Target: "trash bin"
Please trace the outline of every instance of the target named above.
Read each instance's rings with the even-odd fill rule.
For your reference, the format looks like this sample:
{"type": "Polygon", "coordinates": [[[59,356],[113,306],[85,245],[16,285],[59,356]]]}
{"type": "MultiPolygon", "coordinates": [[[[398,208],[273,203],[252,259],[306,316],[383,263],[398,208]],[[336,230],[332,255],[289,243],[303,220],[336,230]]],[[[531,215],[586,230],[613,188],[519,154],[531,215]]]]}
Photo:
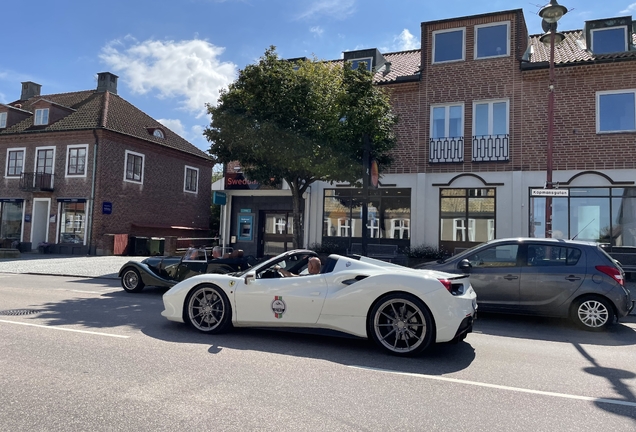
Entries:
{"type": "Polygon", "coordinates": [[[148,237],[131,236],[130,239],[131,255],[138,256],[150,256],[148,237]]]}
{"type": "Polygon", "coordinates": [[[165,243],[165,238],[153,237],[149,239],[149,254],[152,256],[159,256],[163,255],[164,251],[165,243]]]}

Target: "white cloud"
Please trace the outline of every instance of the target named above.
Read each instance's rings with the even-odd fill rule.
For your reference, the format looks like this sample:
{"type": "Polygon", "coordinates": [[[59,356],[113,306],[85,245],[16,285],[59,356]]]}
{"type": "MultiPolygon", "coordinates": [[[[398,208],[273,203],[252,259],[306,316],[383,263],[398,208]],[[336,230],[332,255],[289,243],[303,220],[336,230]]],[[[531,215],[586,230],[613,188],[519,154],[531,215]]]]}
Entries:
{"type": "Polygon", "coordinates": [[[420,44],[419,40],[412,35],[408,29],[404,29],[399,35],[394,38],[394,46],[400,51],[417,49],[420,48],[420,44]]]}
{"type": "Polygon", "coordinates": [[[155,92],[157,98],[178,98],[182,108],[200,117],[205,114],[205,103],[217,104],[220,89],[226,87],[236,78],[237,66],[230,62],[222,62],[219,58],[225,49],[199,39],[179,41],[164,41],[150,40],[139,42],[131,37],[126,37],[123,41],[115,40],[103,47],[99,58],[114,71],[119,74],[135,94],[155,92]]]}
{"type": "Polygon", "coordinates": [[[338,19],[343,19],[355,12],[355,8],[356,0],[316,0],[311,3],[307,9],[297,15],[295,19],[303,19],[321,16],[329,16],[338,19]]]}
{"type": "Polygon", "coordinates": [[[186,137],[185,128],[182,123],[180,119],[157,119],[158,122],[165,126],[169,129],[182,137],[187,139],[186,137]]]}
{"type": "Polygon", "coordinates": [[[634,12],[636,12],[636,3],[632,3],[625,9],[619,12],[622,14],[626,14],[634,12]]]}
{"type": "Polygon", "coordinates": [[[310,32],[314,34],[316,37],[320,37],[324,33],[324,29],[319,26],[315,26],[310,28],[310,32]]]}

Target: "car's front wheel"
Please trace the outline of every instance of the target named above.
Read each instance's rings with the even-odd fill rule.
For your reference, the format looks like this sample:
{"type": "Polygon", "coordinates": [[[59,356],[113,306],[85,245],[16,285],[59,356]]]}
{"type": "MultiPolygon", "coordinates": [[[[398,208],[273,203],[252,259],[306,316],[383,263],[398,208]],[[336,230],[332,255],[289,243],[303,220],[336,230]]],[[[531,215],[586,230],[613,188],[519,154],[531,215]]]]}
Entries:
{"type": "Polygon", "coordinates": [[[139,271],[131,267],[124,269],[121,280],[121,284],[123,288],[126,292],[135,293],[142,291],[145,285],[141,278],[139,271]]]}
{"type": "Polygon", "coordinates": [[[434,339],[434,323],[430,311],[420,299],[410,294],[404,293],[394,293],[381,298],[372,309],[368,317],[368,332],[370,337],[380,347],[391,354],[401,356],[415,356],[427,349],[434,339]]]}
{"type": "Polygon", "coordinates": [[[225,332],[231,325],[231,306],[227,297],[221,289],[213,285],[203,285],[194,288],[189,294],[185,303],[184,317],[186,321],[196,329],[202,332],[215,334],[225,332]]]}
{"type": "Polygon", "coordinates": [[[614,311],[609,301],[603,298],[594,296],[580,298],[574,305],[571,312],[571,319],[580,327],[589,331],[600,331],[606,329],[608,325],[612,323],[614,319],[614,311]]]}

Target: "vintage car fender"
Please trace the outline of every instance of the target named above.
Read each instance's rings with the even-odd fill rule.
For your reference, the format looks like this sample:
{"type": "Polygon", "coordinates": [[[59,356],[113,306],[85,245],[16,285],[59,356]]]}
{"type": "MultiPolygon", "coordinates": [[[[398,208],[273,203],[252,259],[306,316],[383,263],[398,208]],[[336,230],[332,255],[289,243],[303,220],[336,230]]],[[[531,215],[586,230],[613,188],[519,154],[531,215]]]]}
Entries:
{"type": "Polygon", "coordinates": [[[146,264],[142,262],[133,261],[129,261],[120,269],[119,273],[119,277],[122,277],[125,269],[132,267],[139,271],[140,276],[142,280],[145,285],[163,287],[171,287],[175,285],[178,281],[171,280],[163,278],[158,275],[146,264]]]}

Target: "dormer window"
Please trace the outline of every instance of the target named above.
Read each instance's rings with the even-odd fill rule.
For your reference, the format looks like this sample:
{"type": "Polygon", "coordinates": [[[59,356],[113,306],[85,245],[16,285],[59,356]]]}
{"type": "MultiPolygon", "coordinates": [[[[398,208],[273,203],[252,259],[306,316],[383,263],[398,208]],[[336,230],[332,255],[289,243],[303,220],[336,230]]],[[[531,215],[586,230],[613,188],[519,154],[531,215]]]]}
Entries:
{"type": "Polygon", "coordinates": [[[154,129],[153,134],[153,136],[159,138],[164,139],[165,137],[165,136],[163,132],[161,129],[154,129]]]}
{"type": "Polygon", "coordinates": [[[358,69],[362,64],[364,64],[364,68],[368,71],[372,71],[373,60],[370,56],[369,58],[365,58],[355,59],[350,60],[351,64],[351,69],[354,70],[358,69]]]}
{"type": "Polygon", "coordinates": [[[47,108],[43,109],[36,109],[35,112],[34,121],[34,125],[47,125],[49,121],[49,110],[50,109],[47,108]]]}
{"type": "Polygon", "coordinates": [[[460,28],[456,29],[435,31],[433,33],[433,50],[432,55],[433,59],[433,63],[439,63],[465,60],[465,28],[460,28]]]}
{"type": "Polygon", "coordinates": [[[503,57],[509,55],[509,22],[501,23],[479,25],[475,26],[475,59],[491,58],[496,57],[503,57]]]}
{"type": "Polygon", "coordinates": [[[2,112],[1,114],[0,112],[0,128],[6,128],[7,120],[7,114],[6,112],[2,112]]]}
{"type": "Polygon", "coordinates": [[[618,27],[611,27],[595,29],[590,29],[591,41],[591,50],[595,55],[619,52],[623,52],[628,50],[627,39],[627,27],[623,26],[618,27]]]}

